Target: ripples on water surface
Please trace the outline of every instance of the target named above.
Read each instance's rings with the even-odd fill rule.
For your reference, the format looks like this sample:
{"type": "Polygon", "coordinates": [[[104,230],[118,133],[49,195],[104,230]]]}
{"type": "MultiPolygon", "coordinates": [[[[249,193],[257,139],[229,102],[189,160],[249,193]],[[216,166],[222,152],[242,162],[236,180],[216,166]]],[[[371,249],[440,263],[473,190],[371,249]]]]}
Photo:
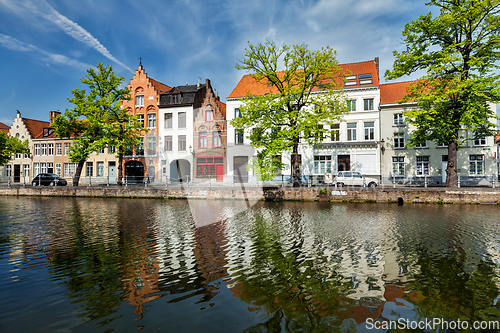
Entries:
{"type": "Polygon", "coordinates": [[[189,332],[293,332],[299,331],[366,332],[365,319],[385,320],[439,318],[454,320],[500,320],[500,227],[498,206],[464,206],[306,203],[302,202],[268,203],[260,202],[248,209],[245,201],[171,201],[122,199],[22,198],[0,197],[0,331],[5,332],[90,332],[162,331],[189,332]]]}

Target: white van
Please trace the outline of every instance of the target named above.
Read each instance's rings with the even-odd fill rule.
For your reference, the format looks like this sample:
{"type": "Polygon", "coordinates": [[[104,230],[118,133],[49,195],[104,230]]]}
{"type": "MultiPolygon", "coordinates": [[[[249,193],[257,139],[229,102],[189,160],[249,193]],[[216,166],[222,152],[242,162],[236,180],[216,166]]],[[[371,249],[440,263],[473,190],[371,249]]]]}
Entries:
{"type": "Polygon", "coordinates": [[[343,171],[338,173],[335,180],[337,184],[337,186],[341,187],[346,186],[362,186],[365,184],[366,186],[374,188],[374,187],[378,186],[378,180],[374,178],[370,178],[364,177],[359,172],[351,171],[343,171]]]}

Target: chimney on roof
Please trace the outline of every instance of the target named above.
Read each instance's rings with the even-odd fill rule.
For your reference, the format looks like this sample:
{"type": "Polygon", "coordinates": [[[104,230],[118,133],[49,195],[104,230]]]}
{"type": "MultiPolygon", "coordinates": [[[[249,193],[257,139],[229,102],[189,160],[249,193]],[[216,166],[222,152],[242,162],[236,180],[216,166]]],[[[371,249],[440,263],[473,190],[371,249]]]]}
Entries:
{"type": "Polygon", "coordinates": [[[52,124],[54,119],[62,113],[59,111],[50,111],[50,115],[49,120],[50,118],[50,124],[52,124]]]}
{"type": "Polygon", "coordinates": [[[198,77],[197,89],[199,89],[201,86],[201,77],[198,77]]]}
{"type": "Polygon", "coordinates": [[[19,110],[15,110],[17,111],[17,115],[16,116],[17,118],[21,118],[21,112],[19,110]]]}
{"type": "Polygon", "coordinates": [[[375,57],[374,61],[376,65],[377,75],[379,82],[380,82],[379,66],[379,57],[375,57]]]}

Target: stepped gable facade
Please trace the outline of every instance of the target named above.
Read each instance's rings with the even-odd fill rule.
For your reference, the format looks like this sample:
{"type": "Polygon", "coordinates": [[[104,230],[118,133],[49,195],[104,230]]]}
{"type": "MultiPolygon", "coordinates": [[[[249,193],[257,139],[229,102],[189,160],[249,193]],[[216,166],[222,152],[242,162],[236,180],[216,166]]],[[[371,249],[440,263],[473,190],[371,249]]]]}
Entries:
{"type": "Polygon", "coordinates": [[[172,89],[167,85],[149,77],[140,63],[128,86],[130,92],[131,100],[122,102],[122,108],[127,110],[131,114],[138,117],[138,121],[142,121],[148,132],[144,132],[143,147],[135,147],[123,157],[123,174],[132,181],[142,181],[144,177],[148,177],[149,181],[153,181],[159,178],[158,153],[158,126],[159,110],[158,105],[160,101],[160,95],[172,89]]]}

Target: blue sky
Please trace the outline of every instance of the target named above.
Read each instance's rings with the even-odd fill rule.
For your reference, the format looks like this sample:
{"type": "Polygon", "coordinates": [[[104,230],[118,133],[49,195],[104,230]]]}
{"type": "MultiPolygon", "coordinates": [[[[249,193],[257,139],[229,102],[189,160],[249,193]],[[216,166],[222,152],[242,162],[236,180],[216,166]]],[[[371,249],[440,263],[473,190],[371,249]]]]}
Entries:
{"type": "Polygon", "coordinates": [[[280,44],[308,44],[311,50],[328,45],[338,51],[338,60],[343,63],[371,60],[378,56],[381,63],[381,74],[393,64],[392,50],[403,50],[401,33],[406,23],[431,10],[423,1],[391,0],[319,0],[313,1],[275,0],[163,0],[99,0],[0,0],[0,69],[2,80],[0,92],[0,121],[11,125],[18,109],[25,118],[48,120],[50,110],[64,110],[72,106],[66,99],[74,88],[84,88],[80,81],[86,70],[100,62],[112,65],[117,74],[126,78],[125,83],[129,82],[142,57],[142,63],[149,76],[168,85],[195,84],[200,76],[203,81],[208,77],[224,102],[245,72],[234,69],[237,60],[241,59],[248,41],[256,43],[270,39],[280,44]]]}

